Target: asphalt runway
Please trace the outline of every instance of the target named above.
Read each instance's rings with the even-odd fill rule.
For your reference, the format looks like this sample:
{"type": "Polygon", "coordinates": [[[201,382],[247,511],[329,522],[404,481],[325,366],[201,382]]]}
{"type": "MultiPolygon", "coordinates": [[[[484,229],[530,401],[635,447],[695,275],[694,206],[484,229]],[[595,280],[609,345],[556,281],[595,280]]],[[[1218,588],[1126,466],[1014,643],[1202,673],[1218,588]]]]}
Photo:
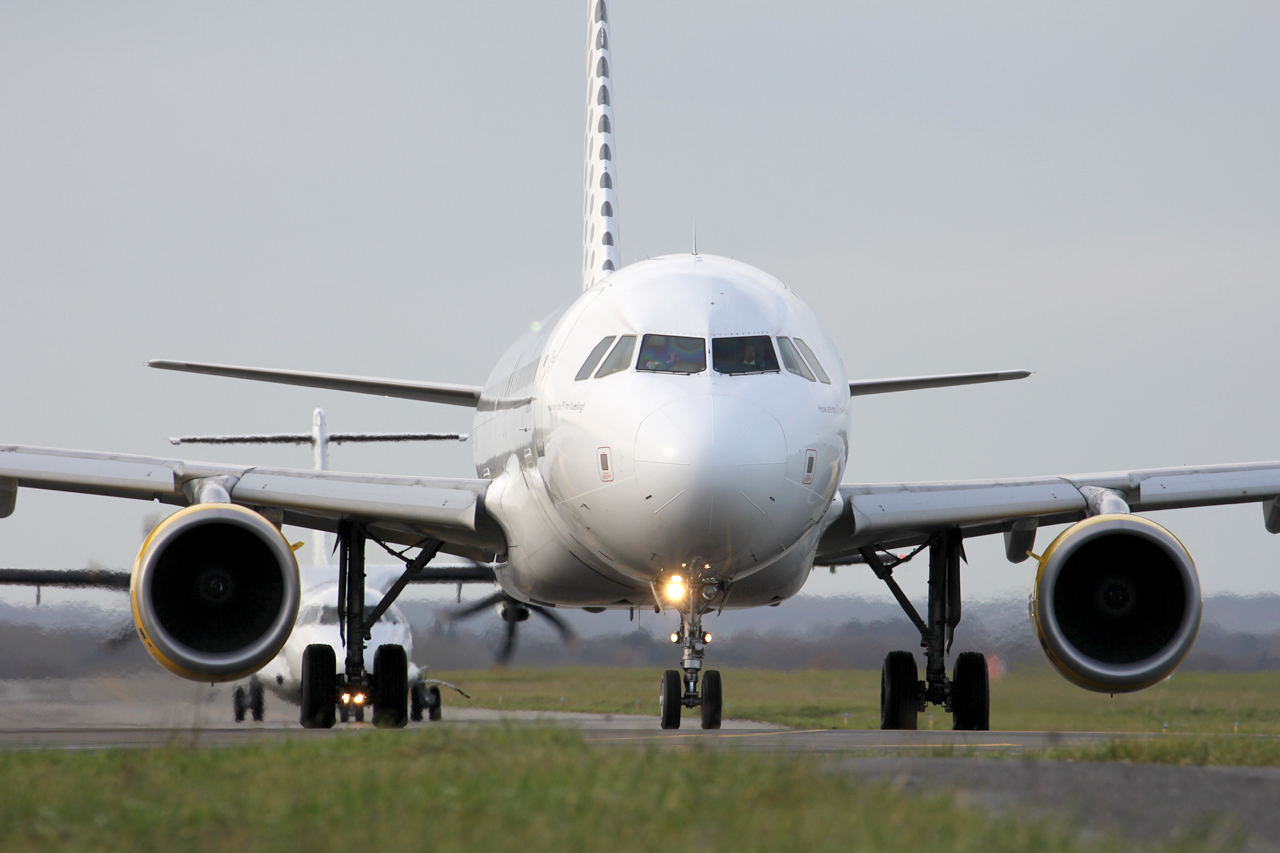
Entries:
{"type": "MultiPolygon", "coordinates": [[[[873,783],[888,783],[909,792],[954,794],[961,803],[1001,815],[1040,816],[1065,821],[1087,834],[1115,832],[1142,842],[1156,842],[1207,832],[1214,838],[1243,836],[1246,850],[1280,851],[1280,768],[1175,767],[1018,759],[1018,753],[1048,747],[1099,742],[1119,736],[1106,733],[794,730],[756,722],[727,720],[719,732],[701,731],[696,714],[687,715],[681,730],[661,731],[656,717],[469,709],[461,697],[446,694],[443,722],[412,725],[545,724],[571,726],[600,748],[735,749],[757,752],[810,754],[818,757],[829,772],[873,783]],[[949,747],[964,754],[999,753],[1007,758],[934,757],[936,750],[949,747]]],[[[133,677],[37,681],[0,681],[0,751],[52,748],[69,749],[143,748],[165,745],[216,747],[274,740],[343,737],[372,728],[367,724],[338,725],[332,730],[304,730],[297,724],[297,709],[269,696],[265,722],[233,723],[230,686],[194,685],[160,674],[133,677]]]]}

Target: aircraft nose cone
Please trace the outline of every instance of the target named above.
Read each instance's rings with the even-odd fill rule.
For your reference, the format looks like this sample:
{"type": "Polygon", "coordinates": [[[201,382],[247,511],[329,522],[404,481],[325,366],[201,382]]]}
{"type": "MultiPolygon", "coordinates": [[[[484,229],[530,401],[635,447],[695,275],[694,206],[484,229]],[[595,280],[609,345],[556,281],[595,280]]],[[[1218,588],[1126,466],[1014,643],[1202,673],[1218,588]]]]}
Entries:
{"type": "Polygon", "coordinates": [[[663,406],[643,420],[637,432],[635,450],[636,479],[644,505],[653,515],[651,552],[668,567],[694,559],[709,562],[715,571],[749,567],[786,547],[774,533],[769,519],[782,496],[787,462],[786,438],[777,419],[755,403],[734,396],[686,397],[663,406]]]}

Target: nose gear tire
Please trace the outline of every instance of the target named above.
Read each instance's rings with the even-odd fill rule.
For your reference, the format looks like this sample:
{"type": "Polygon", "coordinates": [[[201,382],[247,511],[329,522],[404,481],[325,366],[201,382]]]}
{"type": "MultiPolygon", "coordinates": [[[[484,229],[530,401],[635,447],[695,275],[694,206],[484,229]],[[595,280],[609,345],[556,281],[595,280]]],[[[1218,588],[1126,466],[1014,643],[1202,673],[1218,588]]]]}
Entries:
{"type": "Polygon", "coordinates": [[[881,698],[881,730],[916,730],[919,707],[919,690],[917,665],[913,654],[908,651],[893,651],[886,656],[882,669],[881,698]]]}
{"type": "Polygon", "coordinates": [[[325,644],[311,644],[304,649],[302,664],[302,696],[300,720],[304,728],[332,728],[335,722],[336,708],[336,655],[332,646],[325,644]]]}
{"type": "Polygon", "coordinates": [[[720,672],[715,670],[708,670],[703,673],[702,688],[701,721],[703,729],[717,729],[721,728],[722,710],[722,685],[720,672]]]}
{"type": "Polygon", "coordinates": [[[953,671],[952,686],[953,730],[989,731],[989,677],[985,656],[976,652],[965,652],[958,655],[953,671]]]}
{"type": "Polygon", "coordinates": [[[660,696],[660,724],[662,729],[679,729],[680,721],[683,692],[683,685],[681,675],[677,670],[666,670],[662,676],[660,696]]]}
{"type": "Polygon", "coordinates": [[[408,721],[408,664],[405,649],[399,645],[390,644],[379,646],[374,655],[374,725],[381,728],[393,728],[404,727],[408,721]]]}

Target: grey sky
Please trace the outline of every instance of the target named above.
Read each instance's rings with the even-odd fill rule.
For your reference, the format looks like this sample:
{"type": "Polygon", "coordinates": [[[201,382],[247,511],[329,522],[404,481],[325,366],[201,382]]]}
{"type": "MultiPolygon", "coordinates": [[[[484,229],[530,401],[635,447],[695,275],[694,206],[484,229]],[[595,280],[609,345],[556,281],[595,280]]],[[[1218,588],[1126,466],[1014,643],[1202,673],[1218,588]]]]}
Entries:
{"type": "MultiPolygon", "coordinates": [[[[858,400],[848,480],[877,481],[1028,475],[1280,458],[1275,350],[1280,274],[1280,8],[1274,4],[803,4],[617,2],[612,9],[622,259],[688,250],[695,218],[701,251],[739,257],[787,281],[824,316],[854,378],[1016,367],[1037,371],[1020,383],[858,400]]],[[[306,467],[306,448],[172,449],[166,437],[190,432],[301,431],[321,404],[335,430],[470,429],[465,409],[150,371],[142,362],[159,357],[477,383],[516,333],[577,293],[580,250],[584,4],[217,4],[8,2],[0,7],[0,244],[0,441],[306,467]]],[[[147,504],[23,490],[16,515],[0,523],[0,566],[132,565],[147,504]]],[[[1193,550],[1207,592],[1280,590],[1280,540],[1265,533],[1257,505],[1154,514],[1193,550]]],[[[469,447],[334,448],[332,465],[353,470],[471,475],[469,447]]],[[[969,544],[968,595],[1026,593],[1033,569],[1004,563],[998,541],[969,544]]],[[[810,591],[878,591],[863,570],[814,578],[810,591]]]]}

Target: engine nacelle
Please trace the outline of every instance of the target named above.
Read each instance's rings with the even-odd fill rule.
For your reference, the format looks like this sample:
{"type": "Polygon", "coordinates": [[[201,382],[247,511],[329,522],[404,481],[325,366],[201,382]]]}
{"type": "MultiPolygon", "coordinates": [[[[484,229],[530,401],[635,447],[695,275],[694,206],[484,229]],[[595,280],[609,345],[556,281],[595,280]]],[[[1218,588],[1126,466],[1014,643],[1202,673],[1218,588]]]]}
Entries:
{"type": "Polygon", "coordinates": [[[299,606],[300,582],[296,557],[278,529],[256,512],[233,504],[211,503],[192,505],[169,516],[151,532],[139,553],[130,585],[135,626],[149,652],[163,667],[184,678],[208,682],[234,680],[260,669],[278,653],[293,629],[299,606]]]}
{"type": "Polygon", "coordinates": [[[1144,518],[1127,514],[1104,514],[1081,521],[1060,534],[1042,556],[1030,605],[1032,623],[1047,657],[1064,677],[1082,687],[1104,693],[1132,692],[1149,686],[1168,676],[1190,650],[1198,631],[1202,610],[1201,591],[1195,566],[1185,547],[1166,529],[1144,518]]]}

